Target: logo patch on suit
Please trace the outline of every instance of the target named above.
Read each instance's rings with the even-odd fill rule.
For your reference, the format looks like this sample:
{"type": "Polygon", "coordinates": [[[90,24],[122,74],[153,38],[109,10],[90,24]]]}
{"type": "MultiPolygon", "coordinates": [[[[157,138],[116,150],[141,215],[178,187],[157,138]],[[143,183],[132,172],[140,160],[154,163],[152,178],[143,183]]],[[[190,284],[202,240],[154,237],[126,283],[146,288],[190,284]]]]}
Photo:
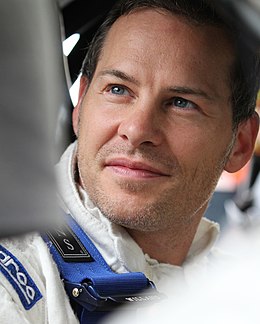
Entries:
{"type": "Polygon", "coordinates": [[[39,290],[30,276],[24,267],[20,262],[11,252],[6,249],[0,244],[0,270],[13,287],[18,295],[25,309],[28,310],[32,308],[38,300],[42,298],[42,296],[39,290]]]}

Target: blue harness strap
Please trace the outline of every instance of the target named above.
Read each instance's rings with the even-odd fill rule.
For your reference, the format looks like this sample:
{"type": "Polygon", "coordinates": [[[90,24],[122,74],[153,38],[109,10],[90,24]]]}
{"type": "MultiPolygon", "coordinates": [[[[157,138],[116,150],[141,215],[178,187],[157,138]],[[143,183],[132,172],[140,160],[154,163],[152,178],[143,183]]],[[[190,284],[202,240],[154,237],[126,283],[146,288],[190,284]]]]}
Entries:
{"type": "Polygon", "coordinates": [[[48,232],[43,236],[57,265],[67,293],[70,298],[72,305],[76,311],[81,323],[98,323],[100,319],[117,306],[128,303],[135,303],[140,306],[160,301],[163,297],[156,289],[153,283],[141,272],[124,273],[120,274],[113,272],[87,235],[70,215],[66,215],[66,224],[63,224],[61,228],[52,233],[48,232]]]}

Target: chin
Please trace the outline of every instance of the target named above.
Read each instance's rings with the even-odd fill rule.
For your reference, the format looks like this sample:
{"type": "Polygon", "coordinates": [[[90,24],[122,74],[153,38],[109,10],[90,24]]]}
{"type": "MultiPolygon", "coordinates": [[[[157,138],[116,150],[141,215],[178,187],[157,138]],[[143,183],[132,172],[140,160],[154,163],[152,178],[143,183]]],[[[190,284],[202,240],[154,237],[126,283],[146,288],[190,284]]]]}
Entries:
{"type": "Polygon", "coordinates": [[[105,217],[113,223],[124,227],[128,229],[132,229],[142,231],[157,231],[168,225],[166,220],[170,218],[168,218],[165,213],[159,205],[148,204],[143,202],[140,207],[135,201],[123,203],[122,202],[114,203],[113,204],[110,199],[110,203],[108,204],[97,203],[97,205],[105,217]]]}

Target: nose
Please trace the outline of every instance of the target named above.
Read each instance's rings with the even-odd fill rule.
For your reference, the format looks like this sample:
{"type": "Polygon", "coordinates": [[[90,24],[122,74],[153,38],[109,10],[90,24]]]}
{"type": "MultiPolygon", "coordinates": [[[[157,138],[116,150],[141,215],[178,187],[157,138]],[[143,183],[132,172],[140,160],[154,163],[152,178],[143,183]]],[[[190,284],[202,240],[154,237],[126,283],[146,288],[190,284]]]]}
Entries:
{"type": "Polygon", "coordinates": [[[120,137],[127,141],[135,148],[143,144],[157,146],[161,143],[163,136],[160,125],[159,116],[155,109],[150,108],[142,109],[136,107],[130,111],[127,115],[121,122],[118,128],[118,133],[120,137]]]}

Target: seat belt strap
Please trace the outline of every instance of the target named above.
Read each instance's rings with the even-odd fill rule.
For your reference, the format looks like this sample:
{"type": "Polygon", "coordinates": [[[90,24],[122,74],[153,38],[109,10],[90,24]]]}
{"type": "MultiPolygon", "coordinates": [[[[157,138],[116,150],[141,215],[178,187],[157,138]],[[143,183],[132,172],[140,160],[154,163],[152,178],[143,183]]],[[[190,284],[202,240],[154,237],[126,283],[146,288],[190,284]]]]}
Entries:
{"type": "MultiPolygon", "coordinates": [[[[42,236],[47,244],[60,272],[60,275],[64,283],[65,289],[74,304],[78,305],[78,317],[85,321],[80,323],[85,323],[88,316],[92,318],[99,318],[101,313],[103,314],[107,311],[110,311],[117,306],[128,303],[140,306],[160,301],[163,297],[156,289],[154,285],[143,273],[139,272],[123,273],[119,274],[112,271],[100,253],[87,235],[77,223],[71,215],[65,214],[66,222],[53,232],[48,232],[42,236]]],[[[89,322],[87,323],[97,323],[97,321],[89,322]]]]}

